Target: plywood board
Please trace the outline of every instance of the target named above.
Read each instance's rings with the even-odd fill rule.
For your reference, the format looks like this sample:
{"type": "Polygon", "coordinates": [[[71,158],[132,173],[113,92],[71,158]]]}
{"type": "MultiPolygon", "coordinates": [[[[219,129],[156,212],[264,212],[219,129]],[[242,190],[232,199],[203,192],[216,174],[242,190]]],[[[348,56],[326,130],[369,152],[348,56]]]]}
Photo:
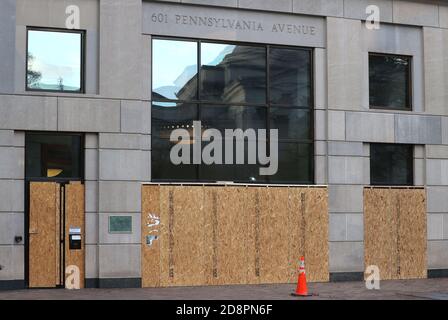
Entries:
{"type": "Polygon", "coordinates": [[[142,287],[160,287],[160,205],[160,187],[156,185],[154,186],[143,186],[142,191],[141,234],[142,252],[141,257],[142,287]]]}
{"type": "Polygon", "coordinates": [[[56,200],[55,207],[57,208],[55,211],[55,234],[54,234],[56,246],[55,247],[55,284],[62,285],[64,280],[64,275],[62,271],[61,264],[61,255],[63,255],[63,245],[60,240],[61,240],[61,235],[63,231],[63,227],[61,219],[61,200],[64,201],[61,198],[60,186],[58,185],[55,191],[56,192],[55,197],[55,202],[56,200]]]}
{"type": "Polygon", "coordinates": [[[244,198],[238,189],[233,187],[216,187],[217,197],[217,220],[217,276],[214,280],[214,284],[236,284],[247,283],[248,263],[247,240],[248,220],[244,213],[244,198]]]}
{"type": "MultiPolygon", "coordinates": [[[[194,186],[152,185],[142,187],[142,213],[152,207],[154,212],[158,207],[160,220],[159,231],[159,248],[151,255],[146,248],[142,247],[142,277],[145,286],[216,285],[259,283],[276,283],[297,282],[296,273],[299,257],[303,255],[308,256],[310,260],[307,264],[308,277],[314,281],[328,281],[328,221],[326,189],[246,186],[194,186]],[[157,270],[157,254],[159,258],[159,276],[157,270]],[[309,241],[309,250],[304,244],[309,241]]],[[[142,242],[145,242],[142,228],[142,242]]]]}
{"type": "Polygon", "coordinates": [[[162,218],[164,222],[163,234],[161,240],[164,244],[163,247],[164,251],[161,269],[163,275],[162,284],[168,286],[185,286],[194,285],[198,283],[205,283],[207,276],[205,273],[204,252],[204,216],[202,211],[203,199],[203,194],[202,187],[193,187],[187,188],[175,186],[169,188],[168,194],[162,193],[161,200],[167,203],[162,210],[162,218]]]}
{"type": "Polygon", "coordinates": [[[269,187],[260,189],[259,194],[261,211],[260,232],[260,283],[286,283],[289,279],[289,250],[290,236],[288,228],[289,211],[288,200],[288,188],[284,187],[269,187]]]}
{"type": "Polygon", "coordinates": [[[394,279],[398,268],[397,253],[396,223],[398,215],[396,204],[396,198],[390,189],[382,189],[364,188],[364,244],[365,266],[376,265],[380,271],[380,277],[385,280],[390,279],[394,279]]]}
{"type": "Polygon", "coordinates": [[[364,188],[364,238],[365,266],[374,265],[379,267],[381,280],[395,279],[403,279],[422,278],[426,277],[426,205],[424,189],[394,188],[364,188]]]}
{"type": "Polygon", "coordinates": [[[243,198],[244,196],[244,209],[243,214],[247,220],[246,241],[246,256],[245,258],[247,262],[247,276],[246,283],[251,284],[258,284],[261,280],[260,276],[261,270],[261,258],[260,256],[262,251],[261,246],[261,211],[260,190],[265,189],[261,187],[245,187],[239,189],[243,198]]]}
{"type": "Polygon", "coordinates": [[[426,198],[424,189],[409,189],[407,190],[399,190],[400,211],[399,222],[399,232],[398,253],[400,264],[400,271],[398,275],[399,279],[406,279],[427,278],[427,229],[426,225],[427,221],[426,216],[426,198]]]}
{"type": "Polygon", "coordinates": [[[325,282],[329,281],[329,263],[328,232],[328,198],[326,189],[309,188],[305,190],[305,212],[303,214],[305,218],[306,227],[305,244],[304,248],[305,252],[305,259],[307,275],[307,279],[311,282],[325,282]]]}
{"type": "Polygon", "coordinates": [[[182,187],[174,187],[174,227],[173,231],[174,235],[174,246],[173,250],[174,268],[174,275],[173,279],[175,285],[193,285],[197,283],[204,283],[206,278],[204,267],[204,218],[202,210],[203,200],[203,192],[202,187],[193,187],[186,189],[182,187]]]}
{"type": "Polygon", "coordinates": [[[58,229],[56,217],[59,211],[58,201],[56,196],[59,192],[59,186],[55,183],[48,183],[30,182],[29,227],[29,288],[47,287],[50,288],[56,286],[58,273],[56,261],[56,255],[57,245],[56,236],[58,229]]]}
{"type": "Polygon", "coordinates": [[[65,220],[66,221],[65,226],[65,267],[72,265],[78,266],[80,273],[80,288],[84,288],[85,270],[85,197],[84,185],[79,183],[73,183],[65,185],[65,211],[66,215],[65,220]],[[80,250],[73,250],[69,248],[69,228],[81,228],[81,237],[82,241],[80,250]]]}
{"type": "Polygon", "coordinates": [[[301,188],[289,188],[288,191],[289,220],[288,230],[290,236],[289,243],[288,263],[290,267],[288,279],[289,284],[297,281],[299,263],[300,257],[306,255],[304,250],[306,231],[306,226],[303,213],[305,210],[305,191],[301,188]]]}
{"type": "Polygon", "coordinates": [[[173,187],[169,186],[161,186],[159,194],[160,200],[160,239],[159,247],[160,245],[160,285],[163,287],[169,286],[173,281],[172,279],[174,275],[172,250],[174,241],[171,243],[173,232],[172,233],[173,228],[170,222],[170,216],[174,220],[173,187]]]}

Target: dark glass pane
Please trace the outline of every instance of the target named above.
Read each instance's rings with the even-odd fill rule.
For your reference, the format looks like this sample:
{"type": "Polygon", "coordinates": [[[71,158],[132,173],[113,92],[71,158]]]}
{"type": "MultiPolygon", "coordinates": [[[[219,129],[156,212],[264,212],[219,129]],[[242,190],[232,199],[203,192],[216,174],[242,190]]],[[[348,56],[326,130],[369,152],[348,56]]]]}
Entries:
{"type": "Polygon", "coordinates": [[[285,139],[306,140],[311,139],[311,134],[310,125],[311,127],[310,110],[276,107],[277,108],[272,107],[270,110],[270,129],[278,129],[280,139],[285,139]]]}
{"type": "MultiPolygon", "coordinates": [[[[176,165],[171,161],[170,154],[172,148],[177,142],[172,142],[168,139],[162,139],[153,136],[152,139],[153,146],[151,154],[152,168],[152,178],[156,180],[188,181],[197,181],[197,165],[193,164],[192,152],[190,151],[189,164],[182,164],[176,165]]],[[[192,140],[186,144],[188,147],[192,147],[194,141],[192,140]]]]}
{"type": "Polygon", "coordinates": [[[233,103],[253,103],[266,104],[266,50],[264,47],[252,46],[243,46],[209,43],[201,43],[201,84],[200,99],[203,100],[233,103]]]}
{"type": "Polygon", "coordinates": [[[413,185],[413,146],[405,145],[381,144],[371,144],[370,151],[370,155],[371,185],[413,185]]]}
{"type": "Polygon", "coordinates": [[[82,154],[81,136],[75,135],[66,135],[26,134],[26,172],[27,178],[68,178],[81,179],[81,152],[82,154]]]}
{"type": "Polygon", "coordinates": [[[152,173],[153,179],[188,181],[192,181],[197,179],[197,165],[193,165],[191,147],[193,143],[193,121],[198,119],[198,110],[197,105],[193,104],[177,103],[169,103],[155,102],[152,106],[152,173]],[[190,148],[189,164],[184,164],[174,165],[170,157],[171,149],[178,143],[175,141],[171,143],[170,138],[171,132],[176,129],[184,129],[188,131],[191,141],[182,142],[190,148]]]}
{"type": "Polygon", "coordinates": [[[298,106],[303,107],[307,107],[311,106],[311,90],[312,86],[311,75],[311,56],[309,50],[301,50],[289,49],[271,48],[269,57],[270,79],[270,97],[271,103],[277,104],[298,106]]]}
{"type": "Polygon", "coordinates": [[[249,129],[261,129],[266,128],[267,107],[243,106],[219,106],[203,105],[201,108],[201,118],[202,124],[205,129],[212,128],[220,130],[220,131],[224,137],[225,129],[235,129],[239,128],[244,130],[249,129]]]}
{"type": "Polygon", "coordinates": [[[82,56],[81,52],[82,42],[82,33],[60,32],[50,31],[28,30],[28,47],[27,56],[28,60],[27,73],[27,89],[42,90],[71,91],[76,92],[81,90],[81,80],[82,56]]]}
{"type": "Polygon", "coordinates": [[[410,65],[411,59],[407,57],[371,54],[369,57],[369,84],[370,106],[373,107],[383,107],[399,109],[410,109],[411,105],[410,92],[410,85],[409,81],[410,75],[410,65]]]}
{"type": "Polygon", "coordinates": [[[184,100],[189,100],[196,99],[197,95],[197,43],[195,42],[172,40],[167,40],[155,39],[152,43],[153,60],[152,67],[152,84],[153,88],[152,93],[153,100],[163,99],[184,100]]]}
{"type": "Polygon", "coordinates": [[[305,144],[285,142],[280,142],[278,152],[278,170],[276,174],[269,177],[271,182],[313,184],[312,163],[313,156],[311,144],[305,144]]]}
{"type": "MultiPolygon", "coordinates": [[[[152,115],[152,138],[169,139],[171,132],[175,129],[187,129],[192,135],[193,125],[193,121],[198,120],[198,108],[196,104],[159,102],[153,102],[151,113],[152,115]]],[[[153,144],[157,141],[153,140],[153,144]]]]}
{"type": "MultiPolygon", "coordinates": [[[[250,154],[250,157],[254,159],[256,164],[249,164],[249,143],[256,147],[257,141],[255,140],[247,141],[249,140],[238,140],[235,139],[231,140],[220,140],[221,146],[222,164],[201,164],[200,169],[200,180],[205,181],[229,181],[234,182],[257,183],[266,183],[266,176],[259,176],[260,165],[257,161],[257,156],[256,151],[250,154]],[[243,164],[237,164],[237,146],[240,142],[244,149],[244,160],[243,164]],[[225,164],[226,147],[227,148],[231,148],[233,155],[232,162],[234,164],[225,164]],[[226,146],[226,141],[229,142],[227,147],[226,146]]],[[[203,142],[203,147],[205,147],[209,142],[203,142]]]]}

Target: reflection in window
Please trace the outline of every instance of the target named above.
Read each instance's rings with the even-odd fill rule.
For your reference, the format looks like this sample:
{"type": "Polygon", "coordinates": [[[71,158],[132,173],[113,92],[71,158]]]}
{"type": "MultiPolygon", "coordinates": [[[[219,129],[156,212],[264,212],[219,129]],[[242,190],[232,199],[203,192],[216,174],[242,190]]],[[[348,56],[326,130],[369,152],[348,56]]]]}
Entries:
{"type": "Polygon", "coordinates": [[[82,139],[81,135],[69,135],[59,134],[55,135],[45,134],[26,134],[26,145],[25,149],[26,155],[26,172],[27,178],[68,178],[81,179],[82,139]]]}
{"type": "Polygon", "coordinates": [[[270,99],[273,104],[288,105],[303,107],[307,107],[311,105],[311,66],[310,51],[302,50],[271,48],[269,52],[270,84],[270,99]]]}
{"type": "Polygon", "coordinates": [[[203,105],[201,108],[201,119],[202,125],[206,128],[212,128],[220,130],[221,134],[225,134],[224,129],[240,129],[245,130],[251,128],[256,130],[259,129],[266,129],[267,111],[266,107],[257,107],[253,106],[249,107],[237,106],[223,106],[203,105]]]}
{"type": "Polygon", "coordinates": [[[311,139],[311,132],[310,127],[311,125],[310,110],[303,109],[276,107],[270,107],[270,128],[278,128],[279,138],[282,139],[307,140],[311,139]]]}
{"type": "Polygon", "coordinates": [[[372,185],[413,185],[413,145],[387,144],[371,144],[370,149],[370,177],[372,185]]]}
{"type": "MultiPolygon", "coordinates": [[[[152,161],[152,178],[157,181],[222,181],[274,183],[313,183],[314,177],[313,171],[312,76],[311,50],[307,49],[192,41],[153,39],[152,161]],[[235,158],[236,143],[244,143],[245,159],[244,164],[224,164],[192,164],[194,140],[193,133],[193,121],[201,121],[201,132],[207,129],[217,129],[225,138],[225,129],[255,129],[255,134],[250,133],[244,137],[244,142],[233,140],[235,158]],[[279,157],[278,170],[276,176],[264,176],[259,174],[260,164],[248,161],[249,157],[253,160],[253,154],[249,154],[247,139],[258,133],[257,129],[278,129],[279,137],[279,157]],[[170,152],[175,143],[169,140],[172,129],[187,129],[191,138],[183,143],[191,144],[190,155],[190,164],[175,165],[171,163],[170,152]],[[197,63],[200,56],[199,74],[197,63]]],[[[225,155],[225,141],[222,141],[222,155],[225,155]]],[[[210,142],[202,141],[202,149],[210,142]]],[[[271,144],[268,137],[266,143],[271,144]]]]}
{"type": "Polygon", "coordinates": [[[167,40],[155,39],[153,42],[153,75],[152,80],[153,84],[153,100],[167,99],[176,100],[182,100],[186,101],[196,99],[197,93],[197,42],[167,40]]]}
{"type": "Polygon", "coordinates": [[[82,92],[82,50],[83,32],[64,32],[36,30],[30,29],[28,33],[27,66],[27,90],[82,92]]]}
{"type": "Polygon", "coordinates": [[[264,47],[231,45],[211,43],[201,43],[201,87],[200,96],[201,100],[212,101],[235,103],[266,103],[266,50],[264,47]]]}
{"type": "Polygon", "coordinates": [[[410,77],[411,73],[411,57],[374,54],[369,54],[369,87],[370,105],[372,108],[377,107],[397,109],[411,109],[410,77]]]}

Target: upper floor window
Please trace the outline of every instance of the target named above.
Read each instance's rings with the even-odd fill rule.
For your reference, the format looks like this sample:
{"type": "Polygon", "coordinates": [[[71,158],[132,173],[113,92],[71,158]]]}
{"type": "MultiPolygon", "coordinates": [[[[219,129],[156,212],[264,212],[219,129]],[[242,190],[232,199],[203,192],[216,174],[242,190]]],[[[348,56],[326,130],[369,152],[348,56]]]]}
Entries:
{"type": "Polygon", "coordinates": [[[405,185],[409,186],[413,185],[413,151],[414,149],[412,145],[398,144],[370,144],[370,173],[371,185],[405,185]]]}
{"type": "MultiPolygon", "coordinates": [[[[314,182],[314,166],[312,72],[312,49],[240,43],[155,38],[152,42],[152,174],[153,180],[184,181],[223,181],[273,183],[298,183],[309,184],[314,182]],[[237,142],[244,143],[244,161],[237,161],[236,141],[234,154],[225,148],[226,138],[221,142],[223,149],[220,156],[224,163],[216,164],[195,163],[191,158],[188,164],[173,164],[170,158],[170,151],[175,143],[169,140],[172,129],[183,128],[193,135],[194,129],[201,133],[209,129],[216,129],[224,138],[226,130],[261,130],[278,129],[278,170],[273,175],[259,175],[259,168],[263,165],[256,160],[248,161],[254,158],[255,150],[250,148],[249,143],[260,138],[245,137],[237,142]],[[202,129],[194,128],[193,120],[200,122],[202,129]],[[233,164],[225,164],[224,160],[228,155],[233,164]]],[[[186,144],[206,148],[208,144],[191,138],[186,144]]],[[[265,145],[272,145],[270,137],[265,138],[265,145]]]]}
{"type": "Polygon", "coordinates": [[[408,56],[402,56],[385,54],[369,53],[369,100],[371,108],[379,108],[405,110],[412,110],[411,70],[411,65],[412,59],[408,56]]]}
{"type": "Polygon", "coordinates": [[[83,136],[79,134],[61,134],[39,133],[27,133],[25,139],[26,178],[53,178],[76,179],[82,179],[83,173],[83,136]]]}
{"type": "Polygon", "coordinates": [[[84,63],[84,44],[84,31],[60,30],[46,29],[28,28],[26,89],[29,90],[82,93],[84,89],[83,83],[84,73],[83,67],[84,63]]]}

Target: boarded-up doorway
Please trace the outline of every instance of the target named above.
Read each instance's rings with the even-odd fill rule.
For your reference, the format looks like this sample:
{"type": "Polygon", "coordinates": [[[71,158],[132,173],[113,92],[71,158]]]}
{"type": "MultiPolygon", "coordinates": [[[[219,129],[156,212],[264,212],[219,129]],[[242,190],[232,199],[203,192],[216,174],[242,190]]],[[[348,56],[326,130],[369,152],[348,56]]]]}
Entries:
{"type": "Polygon", "coordinates": [[[85,257],[84,235],[85,231],[84,192],[84,185],[79,182],[66,183],[50,182],[30,182],[29,189],[29,234],[28,257],[28,284],[30,288],[44,288],[65,287],[65,270],[67,266],[73,265],[79,268],[80,287],[84,287],[85,257]]]}

